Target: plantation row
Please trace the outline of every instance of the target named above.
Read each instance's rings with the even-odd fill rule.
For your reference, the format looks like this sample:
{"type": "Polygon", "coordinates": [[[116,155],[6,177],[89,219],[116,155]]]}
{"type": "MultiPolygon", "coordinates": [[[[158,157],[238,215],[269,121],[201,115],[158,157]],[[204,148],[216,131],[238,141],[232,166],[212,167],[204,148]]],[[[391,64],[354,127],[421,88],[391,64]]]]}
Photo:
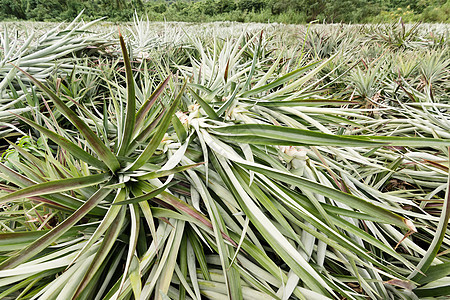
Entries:
{"type": "Polygon", "coordinates": [[[120,25],[120,30],[106,23],[80,21],[80,16],[71,23],[50,29],[46,23],[2,23],[0,62],[0,134],[2,138],[0,172],[0,299],[426,299],[445,299],[450,292],[449,180],[450,114],[450,89],[448,25],[411,24],[308,26],[221,23],[199,24],[147,22],[136,17],[133,23],[120,25]]]}

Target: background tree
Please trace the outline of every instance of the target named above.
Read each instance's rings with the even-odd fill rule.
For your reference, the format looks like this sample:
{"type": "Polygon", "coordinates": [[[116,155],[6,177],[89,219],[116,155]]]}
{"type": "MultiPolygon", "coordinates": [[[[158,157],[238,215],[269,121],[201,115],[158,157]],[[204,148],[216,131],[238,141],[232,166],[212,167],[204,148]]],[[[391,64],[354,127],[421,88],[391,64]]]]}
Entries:
{"type": "Polygon", "coordinates": [[[293,23],[310,22],[316,20],[323,22],[340,22],[353,23],[376,22],[390,22],[401,17],[407,22],[423,21],[438,22],[449,22],[450,0],[321,0],[177,0],[173,1],[155,0],[144,1],[140,0],[0,0],[0,20],[13,19],[44,21],[68,21],[74,18],[84,8],[84,18],[91,19],[106,17],[110,21],[131,21],[135,10],[142,16],[148,15],[151,20],[187,21],[202,22],[222,20],[249,22],[274,22],[293,23]]]}

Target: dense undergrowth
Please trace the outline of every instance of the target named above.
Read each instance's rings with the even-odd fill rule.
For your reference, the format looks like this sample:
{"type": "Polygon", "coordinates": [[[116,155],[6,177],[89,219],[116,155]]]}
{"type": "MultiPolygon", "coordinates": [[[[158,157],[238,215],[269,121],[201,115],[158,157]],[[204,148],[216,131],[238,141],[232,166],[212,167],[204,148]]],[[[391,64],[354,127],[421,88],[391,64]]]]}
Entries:
{"type": "Polygon", "coordinates": [[[201,22],[223,21],[298,24],[303,24],[315,21],[322,23],[376,23],[391,22],[401,17],[407,22],[450,22],[450,0],[382,0],[378,1],[368,0],[342,0],[338,1],[312,0],[178,0],[171,1],[160,0],[0,0],[0,20],[59,21],[70,21],[84,9],[84,17],[93,20],[105,16],[109,22],[130,22],[136,10],[142,18],[148,16],[151,21],[168,21],[201,22]]]}
{"type": "Polygon", "coordinates": [[[0,299],[408,299],[443,298],[450,293],[449,184],[450,108],[448,30],[446,26],[392,24],[357,26],[303,26],[214,24],[194,25],[172,23],[154,24],[137,19],[132,25],[121,27],[123,38],[113,27],[97,22],[84,24],[79,19],[49,31],[45,24],[36,25],[35,31],[8,23],[1,34],[0,71],[0,134],[3,139],[0,172],[1,183],[0,242],[0,299]]]}

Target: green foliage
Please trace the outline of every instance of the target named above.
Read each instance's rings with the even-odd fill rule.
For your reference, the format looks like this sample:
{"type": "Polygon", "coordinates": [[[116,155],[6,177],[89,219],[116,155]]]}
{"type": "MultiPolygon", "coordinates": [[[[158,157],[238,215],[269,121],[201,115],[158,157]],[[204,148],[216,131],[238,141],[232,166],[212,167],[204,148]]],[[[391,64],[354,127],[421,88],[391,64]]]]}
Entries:
{"type": "Polygon", "coordinates": [[[431,5],[426,7],[421,15],[420,19],[424,21],[431,22],[436,22],[449,23],[450,21],[450,1],[448,0],[440,6],[435,6],[431,5]]]}
{"type": "Polygon", "coordinates": [[[237,3],[237,7],[242,11],[250,11],[257,12],[261,11],[264,7],[265,3],[263,0],[238,0],[237,3]]]}
{"type": "Polygon", "coordinates": [[[404,0],[385,0],[380,2],[371,0],[337,0],[327,1],[297,0],[200,0],[194,1],[184,0],[170,1],[156,0],[152,1],[130,0],[47,0],[0,0],[0,20],[9,19],[15,19],[45,21],[60,21],[74,19],[82,9],[85,15],[91,19],[106,17],[111,21],[130,21],[135,10],[140,16],[148,15],[151,20],[188,21],[194,22],[224,20],[246,22],[263,22],[302,23],[316,21],[332,23],[339,22],[349,23],[382,22],[392,21],[402,17],[405,21],[448,22],[450,2],[441,0],[424,0],[420,1],[404,0]]]}
{"type": "MultiPolygon", "coordinates": [[[[118,36],[114,25],[76,22],[52,31],[45,27],[28,44],[10,27],[1,34],[1,71],[0,134],[8,137],[0,169],[0,299],[292,299],[410,299],[448,295],[450,240],[448,228],[450,213],[448,149],[450,145],[448,37],[437,32],[446,26],[396,24],[378,25],[332,25],[290,26],[280,25],[153,23],[136,17],[118,36]]],[[[242,18],[265,16],[267,7],[260,13],[245,11],[242,18]]],[[[188,19],[190,7],[179,5],[188,19]]]]}

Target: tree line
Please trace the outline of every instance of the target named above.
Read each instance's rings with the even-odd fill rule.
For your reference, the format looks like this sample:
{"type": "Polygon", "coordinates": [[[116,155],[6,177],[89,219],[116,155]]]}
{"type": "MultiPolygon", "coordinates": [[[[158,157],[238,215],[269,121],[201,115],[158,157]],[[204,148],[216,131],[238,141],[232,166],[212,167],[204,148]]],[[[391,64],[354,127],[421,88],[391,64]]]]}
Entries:
{"type": "Polygon", "coordinates": [[[400,18],[408,22],[420,21],[429,22],[450,22],[450,0],[286,0],[182,0],[174,1],[152,0],[12,0],[0,0],[0,20],[66,21],[73,19],[80,11],[84,9],[84,17],[90,19],[105,17],[110,21],[130,21],[135,11],[142,15],[147,15],[153,21],[179,21],[194,22],[205,21],[271,22],[290,23],[304,23],[316,20],[329,23],[342,22],[349,23],[388,22],[400,18]]]}

